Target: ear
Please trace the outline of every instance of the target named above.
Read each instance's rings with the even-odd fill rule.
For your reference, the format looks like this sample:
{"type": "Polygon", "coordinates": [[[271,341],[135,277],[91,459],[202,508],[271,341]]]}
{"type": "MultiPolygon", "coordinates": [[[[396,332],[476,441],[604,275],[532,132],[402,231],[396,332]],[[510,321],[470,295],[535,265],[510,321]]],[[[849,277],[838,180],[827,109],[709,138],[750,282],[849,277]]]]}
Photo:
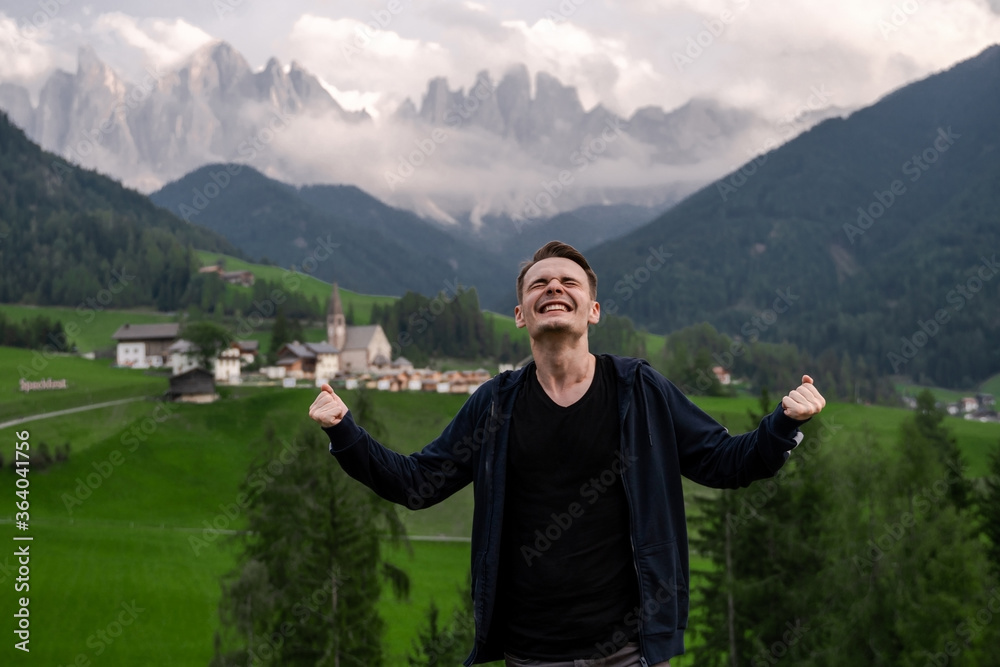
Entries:
{"type": "Polygon", "coordinates": [[[600,319],[600,304],[595,301],[592,306],[590,312],[588,316],[588,320],[589,324],[598,324],[600,319]]]}
{"type": "Polygon", "coordinates": [[[515,322],[517,328],[526,328],[526,323],[524,319],[522,310],[521,305],[517,305],[514,310],[514,314],[515,322]]]}

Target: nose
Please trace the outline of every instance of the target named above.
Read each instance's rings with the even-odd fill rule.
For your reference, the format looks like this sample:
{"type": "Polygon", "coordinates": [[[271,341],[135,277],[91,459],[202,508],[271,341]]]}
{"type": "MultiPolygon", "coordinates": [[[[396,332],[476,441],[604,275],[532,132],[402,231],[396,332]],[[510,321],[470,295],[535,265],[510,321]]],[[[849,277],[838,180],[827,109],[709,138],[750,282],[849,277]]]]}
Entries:
{"type": "Polygon", "coordinates": [[[558,293],[562,293],[562,288],[561,284],[558,279],[552,278],[554,279],[550,280],[547,286],[546,291],[547,294],[558,293]]]}

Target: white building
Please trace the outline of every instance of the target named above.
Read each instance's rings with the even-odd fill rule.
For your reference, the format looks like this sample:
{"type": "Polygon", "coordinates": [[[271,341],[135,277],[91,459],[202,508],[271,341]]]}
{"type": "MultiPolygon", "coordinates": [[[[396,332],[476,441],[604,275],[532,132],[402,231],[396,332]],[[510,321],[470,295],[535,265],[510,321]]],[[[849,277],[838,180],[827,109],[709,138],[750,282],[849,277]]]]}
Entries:
{"type": "Polygon", "coordinates": [[[184,339],[179,339],[168,348],[169,358],[169,364],[172,369],[172,374],[176,376],[198,367],[197,355],[194,346],[191,342],[184,339]]]}
{"type": "Polygon", "coordinates": [[[239,384],[241,380],[242,355],[239,348],[235,345],[221,350],[214,362],[214,378],[216,382],[232,384],[239,384]]]}
{"type": "Polygon", "coordinates": [[[117,342],[116,365],[137,368],[162,367],[169,362],[169,347],[178,340],[180,324],[174,323],[143,324],[132,325],[126,322],[111,337],[117,342]]]}

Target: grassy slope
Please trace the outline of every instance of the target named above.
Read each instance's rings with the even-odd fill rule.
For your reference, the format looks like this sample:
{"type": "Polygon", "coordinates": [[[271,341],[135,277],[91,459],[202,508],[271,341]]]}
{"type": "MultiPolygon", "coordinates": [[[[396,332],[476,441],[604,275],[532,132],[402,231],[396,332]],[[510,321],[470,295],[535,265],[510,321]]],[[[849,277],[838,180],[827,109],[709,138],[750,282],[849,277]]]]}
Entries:
{"type": "Polygon", "coordinates": [[[0,347],[0,395],[0,422],[25,416],[124,398],[162,395],[169,388],[166,376],[145,375],[143,371],[110,367],[110,361],[104,360],[91,361],[72,356],[53,355],[48,358],[40,352],[4,347],[0,347]],[[45,379],[67,379],[67,389],[24,392],[19,390],[20,377],[30,381],[45,379]]]}
{"type": "Polygon", "coordinates": [[[979,389],[985,393],[991,394],[996,398],[1000,398],[1000,373],[983,382],[979,389]]]}
{"type": "Polygon", "coordinates": [[[41,315],[61,321],[65,329],[72,324],[78,328],[78,333],[68,338],[76,344],[79,352],[85,353],[100,349],[114,348],[115,344],[111,336],[120,326],[126,323],[136,324],[169,322],[176,321],[174,316],[165,313],[137,310],[105,310],[98,312],[86,306],[79,310],[74,308],[53,306],[44,307],[8,304],[0,304],[0,311],[13,321],[21,321],[41,315]]]}
{"type": "MultiPolygon", "coordinates": [[[[205,251],[196,251],[203,265],[215,264],[218,259],[225,259],[225,270],[251,270],[257,277],[271,281],[287,287],[292,284],[289,278],[282,279],[289,274],[288,270],[280,267],[255,264],[233,257],[205,251]]],[[[382,305],[396,301],[396,297],[386,296],[363,295],[341,288],[340,292],[345,314],[353,304],[357,324],[364,324],[370,321],[371,307],[375,304],[382,305]]],[[[331,285],[310,275],[299,273],[300,286],[297,290],[309,298],[315,297],[320,304],[326,304],[331,294],[331,285]]],[[[241,289],[236,286],[229,289],[241,289]]]]}

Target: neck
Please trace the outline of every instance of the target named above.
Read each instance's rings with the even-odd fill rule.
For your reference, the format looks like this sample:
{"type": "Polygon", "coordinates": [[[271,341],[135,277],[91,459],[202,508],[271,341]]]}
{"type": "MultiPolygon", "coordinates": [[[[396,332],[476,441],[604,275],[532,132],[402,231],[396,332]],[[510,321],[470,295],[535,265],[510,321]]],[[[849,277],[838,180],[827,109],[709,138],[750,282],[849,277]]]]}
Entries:
{"type": "Polygon", "coordinates": [[[590,353],[587,336],[583,336],[570,341],[560,337],[555,339],[532,340],[531,345],[538,380],[545,388],[558,390],[589,380],[593,375],[596,357],[590,353]]]}

